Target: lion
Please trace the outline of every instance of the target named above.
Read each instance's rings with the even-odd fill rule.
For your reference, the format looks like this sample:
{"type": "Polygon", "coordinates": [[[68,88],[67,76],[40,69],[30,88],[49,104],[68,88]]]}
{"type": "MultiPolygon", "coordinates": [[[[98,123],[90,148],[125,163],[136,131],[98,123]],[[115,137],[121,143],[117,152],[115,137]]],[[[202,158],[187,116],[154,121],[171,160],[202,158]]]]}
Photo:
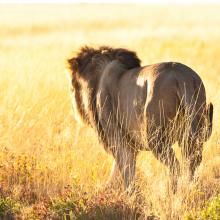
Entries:
{"type": "Polygon", "coordinates": [[[206,94],[204,85],[197,73],[187,66],[183,64],[175,62],[164,62],[145,66],[141,66],[141,62],[135,52],[125,49],[102,46],[97,49],[85,46],[80,49],[77,55],[68,60],[70,68],[71,90],[74,114],[76,120],[90,126],[96,130],[99,138],[107,152],[111,153],[114,159],[111,175],[112,180],[120,172],[125,188],[128,188],[134,180],[137,154],[142,150],[150,150],[157,159],[169,168],[170,175],[179,177],[180,169],[180,164],[171,145],[178,141],[182,153],[187,162],[190,175],[192,178],[196,169],[200,164],[202,160],[203,143],[211,136],[212,130],[213,108],[212,103],[206,104],[206,94]],[[183,120],[184,116],[187,120],[183,120]]]}

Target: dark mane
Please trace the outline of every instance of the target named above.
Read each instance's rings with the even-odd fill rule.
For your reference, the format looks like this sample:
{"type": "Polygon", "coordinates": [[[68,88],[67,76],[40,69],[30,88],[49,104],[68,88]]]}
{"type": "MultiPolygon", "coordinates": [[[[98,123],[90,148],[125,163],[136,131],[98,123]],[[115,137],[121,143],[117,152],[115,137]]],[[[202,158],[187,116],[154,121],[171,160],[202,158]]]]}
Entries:
{"type": "Polygon", "coordinates": [[[91,62],[95,65],[99,63],[104,60],[106,61],[110,61],[117,60],[123,65],[125,69],[131,69],[136,67],[140,67],[141,60],[140,62],[140,60],[137,56],[135,52],[122,48],[113,48],[105,46],[102,46],[97,49],[92,48],[92,47],[85,46],[80,49],[80,50],[75,57],[72,58],[68,60],[69,66],[70,64],[70,69],[74,71],[79,71],[83,69],[87,64],[91,62]]]}

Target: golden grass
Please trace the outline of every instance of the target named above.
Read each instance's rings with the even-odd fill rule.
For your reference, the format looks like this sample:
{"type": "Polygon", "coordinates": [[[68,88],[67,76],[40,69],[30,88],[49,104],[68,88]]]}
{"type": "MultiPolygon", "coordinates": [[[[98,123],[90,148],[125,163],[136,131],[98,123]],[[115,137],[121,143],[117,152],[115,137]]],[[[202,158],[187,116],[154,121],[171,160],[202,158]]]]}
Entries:
{"type": "Polygon", "coordinates": [[[58,197],[65,192],[67,186],[79,186],[92,194],[107,180],[111,164],[111,157],[104,152],[92,130],[88,128],[83,128],[77,133],[78,127],[72,116],[70,99],[66,74],[66,59],[76,52],[80,46],[86,44],[95,46],[104,44],[116,47],[125,47],[136,51],[144,64],[173,60],[185,63],[199,73],[203,80],[206,87],[208,100],[212,101],[214,105],[214,128],[212,137],[206,144],[203,155],[203,161],[198,171],[199,181],[195,183],[189,183],[182,177],[178,192],[174,195],[168,191],[166,170],[148,151],[141,154],[138,161],[140,183],[143,188],[143,195],[147,204],[144,208],[146,216],[152,213],[163,219],[182,219],[185,213],[202,206],[205,201],[220,190],[220,105],[219,101],[220,93],[220,64],[219,60],[220,52],[220,6],[191,6],[119,5],[28,5],[8,6],[0,5],[0,89],[0,190],[2,197],[8,197],[29,204],[39,203],[49,197],[58,197]]]}

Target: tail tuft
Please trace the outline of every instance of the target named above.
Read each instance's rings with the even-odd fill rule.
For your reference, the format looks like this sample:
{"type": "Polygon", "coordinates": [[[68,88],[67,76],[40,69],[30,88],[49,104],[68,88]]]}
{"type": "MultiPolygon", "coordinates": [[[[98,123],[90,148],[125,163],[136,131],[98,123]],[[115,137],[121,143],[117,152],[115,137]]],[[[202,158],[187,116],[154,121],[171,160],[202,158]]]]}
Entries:
{"type": "Polygon", "coordinates": [[[207,139],[211,136],[213,124],[213,110],[214,108],[212,103],[209,103],[207,107],[207,111],[208,125],[207,139]]]}

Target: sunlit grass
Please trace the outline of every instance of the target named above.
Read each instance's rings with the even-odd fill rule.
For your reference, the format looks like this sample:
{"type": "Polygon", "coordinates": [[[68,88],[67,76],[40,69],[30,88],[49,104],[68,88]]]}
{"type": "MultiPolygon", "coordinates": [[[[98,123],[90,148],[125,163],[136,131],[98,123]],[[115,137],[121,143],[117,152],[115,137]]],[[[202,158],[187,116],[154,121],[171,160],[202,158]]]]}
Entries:
{"type": "Polygon", "coordinates": [[[108,178],[112,158],[104,152],[93,130],[84,127],[78,132],[78,126],[72,117],[71,104],[66,73],[67,66],[66,59],[77,51],[81,45],[87,44],[95,46],[105,44],[116,47],[125,47],[136,51],[142,61],[143,65],[164,61],[172,60],[182,62],[196,70],[202,78],[206,87],[208,100],[214,103],[214,128],[212,137],[205,145],[203,156],[203,161],[198,171],[199,180],[195,183],[188,183],[185,179],[181,179],[178,192],[174,195],[169,191],[167,170],[148,152],[143,152],[138,159],[138,171],[139,183],[142,189],[142,202],[137,204],[143,215],[147,216],[152,215],[159,216],[163,219],[181,219],[187,213],[193,212],[205,205],[206,200],[218,194],[220,189],[220,117],[218,113],[220,109],[219,99],[220,95],[220,64],[218,60],[220,55],[220,21],[219,6],[139,6],[135,5],[125,6],[95,6],[83,5],[79,6],[69,5],[54,6],[50,5],[38,6],[34,5],[26,6],[4,6],[0,5],[0,24],[1,30],[0,45],[0,192],[2,207],[6,207],[7,212],[13,201],[19,202],[24,218],[29,219],[34,216],[46,216],[49,212],[60,216],[69,211],[74,212],[73,203],[82,211],[81,215],[88,213],[92,216],[96,212],[90,213],[91,207],[100,205],[107,215],[106,207],[117,206],[116,210],[121,209],[128,213],[127,207],[136,212],[129,199],[112,192],[100,195],[98,191],[108,178]],[[80,203],[80,198],[88,198],[89,202],[88,207],[84,207],[84,202],[80,203]],[[71,191],[71,195],[67,194],[67,189],[71,191]]]}

